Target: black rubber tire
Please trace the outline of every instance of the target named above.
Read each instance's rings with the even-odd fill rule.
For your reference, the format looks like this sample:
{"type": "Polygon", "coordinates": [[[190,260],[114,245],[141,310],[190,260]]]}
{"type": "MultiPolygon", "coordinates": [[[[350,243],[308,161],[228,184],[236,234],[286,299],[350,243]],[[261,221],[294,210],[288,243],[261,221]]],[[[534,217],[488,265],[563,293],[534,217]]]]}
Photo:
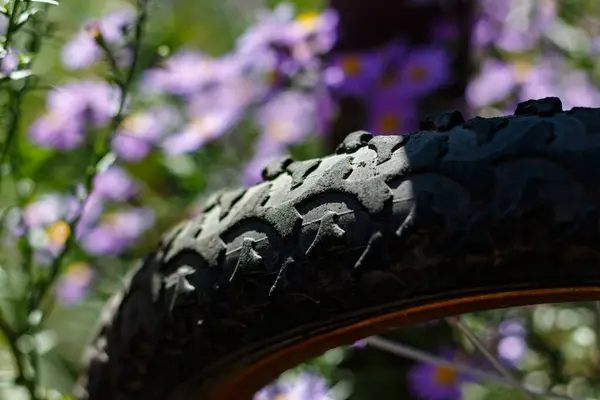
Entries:
{"type": "Polygon", "coordinates": [[[167,235],[156,252],[145,259],[125,292],[114,298],[105,315],[104,325],[88,356],[88,373],[78,397],[92,400],[167,399],[189,382],[211,381],[233,363],[264,356],[278,344],[299,340],[372,316],[436,300],[522,289],[600,285],[600,184],[600,109],[577,108],[564,112],[557,98],[520,103],[514,116],[465,120],[457,111],[425,120],[421,131],[404,136],[375,136],[359,131],[348,136],[335,155],[307,161],[282,160],[264,170],[265,182],[250,188],[218,193],[206,204],[201,215],[182,224],[167,235]]]}

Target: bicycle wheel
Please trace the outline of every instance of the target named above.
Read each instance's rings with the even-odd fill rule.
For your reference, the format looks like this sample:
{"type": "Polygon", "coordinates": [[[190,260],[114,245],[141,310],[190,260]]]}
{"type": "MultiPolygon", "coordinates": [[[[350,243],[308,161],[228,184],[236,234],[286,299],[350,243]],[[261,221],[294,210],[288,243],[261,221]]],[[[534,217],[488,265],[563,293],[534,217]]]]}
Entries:
{"type": "Polygon", "coordinates": [[[426,119],[420,132],[399,136],[372,136],[364,131],[350,134],[335,154],[321,159],[293,162],[286,158],[264,169],[265,182],[250,188],[219,192],[208,201],[200,215],[175,227],[132,275],[128,289],[114,298],[104,315],[102,330],[88,352],[87,371],[78,397],[90,399],[245,399],[281,372],[334,346],[348,343],[390,327],[472,311],[536,303],[600,299],[600,190],[600,109],[578,108],[563,112],[560,99],[548,98],[519,104],[513,116],[465,120],[457,111],[426,119]]]}

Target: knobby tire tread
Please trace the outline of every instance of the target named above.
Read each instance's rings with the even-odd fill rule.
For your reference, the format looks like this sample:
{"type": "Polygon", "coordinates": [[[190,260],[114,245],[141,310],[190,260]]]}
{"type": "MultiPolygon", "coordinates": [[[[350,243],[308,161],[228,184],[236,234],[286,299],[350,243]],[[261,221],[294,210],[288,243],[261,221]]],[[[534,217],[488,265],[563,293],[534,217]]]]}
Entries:
{"type": "Polygon", "coordinates": [[[235,362],[255,359],[277,345],[355,320],[418,303],[470,293],[489,293],[514,288],[546,288],[600,284],[599,218],[600,214],[600,109],[578,108],[563,112],[559,99],[549,98],[521,103],[513,116],[464,120],[458,111],[425,119],[419,132],[397,136],[373,136],[366,132],[351,133],[333,155],[319,159],[295,162],[287,157],[268,166],[263,173],[265,181],[253,187],[215,193],[198,216],[175,227],[129,277],[127,289],[113,297],[102,317],[102,329],[86,354],[86,370],[77,398],[93,400],[165,399],[189,382],[209,382],[235,362]]]}

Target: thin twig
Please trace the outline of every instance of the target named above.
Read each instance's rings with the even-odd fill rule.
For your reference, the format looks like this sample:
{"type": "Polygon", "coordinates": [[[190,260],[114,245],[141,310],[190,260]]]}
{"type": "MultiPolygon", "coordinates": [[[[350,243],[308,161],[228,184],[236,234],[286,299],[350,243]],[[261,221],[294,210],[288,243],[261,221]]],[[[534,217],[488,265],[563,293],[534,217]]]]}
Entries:
{"type": "Polygon", "coordinates": [[[451,317],[446,318],[447,322],[457,327],[477,349],[492,365],[514,388],[522,393],[527,399],[534,400],[534,397],[528,392],[517,378],[506,368],[498,360],[489,350],[486,346],[469,328],[460,321],[458,317],[451,317]]]}
{"type": "MultiPolygon", "coordinates": [[[[435,356],[410,346],[398,343],[377,336],[373,336],[366,339],[369,346],[377,348],[402,357],[439,366],[450,367],[456,371],[461,372],[469,376],[483,380],[489,380],[509,386],[512,385],[504,377],[481,370],[473,368],[467,365],[457,362],[449,361],[443,358],[435,356]]],[[[554,393],[551,393],[525,388],[531,394],[538,395],[565,400],[584,400],[569,397],[554,393]]]]}

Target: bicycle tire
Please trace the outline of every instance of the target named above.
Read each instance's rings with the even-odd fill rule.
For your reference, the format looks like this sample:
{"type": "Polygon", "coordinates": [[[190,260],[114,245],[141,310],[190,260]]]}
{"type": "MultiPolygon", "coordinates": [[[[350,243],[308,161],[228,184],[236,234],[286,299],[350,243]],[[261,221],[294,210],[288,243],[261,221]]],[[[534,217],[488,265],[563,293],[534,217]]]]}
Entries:
{"type": "MultiPolygon", "coordinates": [[[[131,275],[127,289],[113,298],[102,317],[102,329],[86,355],[86,370],[77,395],[79,399],[245,399],[281,371],[263,371],[252,376],[249,386],[216,395],[211,388],[228,386],[226,376],[250,368],[271,355],[296,346],[296,353],[284,362],[290,364],[340,342],[333,334],[371,318],[373,322],[392,313],[416,309],[415,320],[467,309],[558,300],[599,298],[597,288],[600,284],[600,190],[600,109],[577,107],[564,112],[557,97],[520,103],[512,116],[464,120],[458,111],[426,118],[418,132],[395,136],[373,136],[363,131],[350,134],[333,155],[318,159],[294,162],[287,157],[268,166],[263,173],[265,181],[250,188],[219,192],[207,201],[199,215],[175,227],[131,275]]],[[[370,331],[367,323],[343,339],[347,343],[370,331]]]]}

